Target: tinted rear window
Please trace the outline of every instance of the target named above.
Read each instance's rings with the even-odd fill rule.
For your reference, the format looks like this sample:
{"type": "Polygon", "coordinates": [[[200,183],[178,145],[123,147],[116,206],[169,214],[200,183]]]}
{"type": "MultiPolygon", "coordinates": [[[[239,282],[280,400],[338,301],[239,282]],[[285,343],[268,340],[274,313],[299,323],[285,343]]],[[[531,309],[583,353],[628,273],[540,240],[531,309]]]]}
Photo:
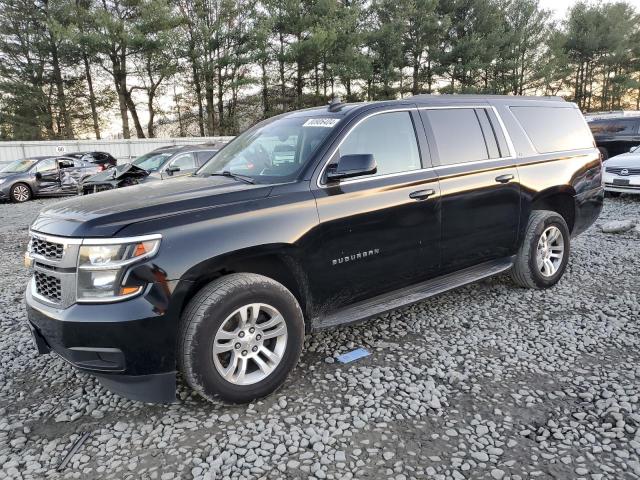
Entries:
{"type": "Polygon", "coordinates": [[[534,107],[525,106],[521,107],[509,107],[524,129],[536,150],[540,153],[548,153],[560,151],[589,148],[593,147],[593,138],[579,110],[571,107],[534,107]]]}
{"type": "Polygon", "coordinates": [[[448,165],[489,159],[489,155],[479,120],[474,109],[470,108],[459,108],[457,109],[434,109],[422,110],[421,113],[427,117],[433,131],[441,165],[448,165]]]}

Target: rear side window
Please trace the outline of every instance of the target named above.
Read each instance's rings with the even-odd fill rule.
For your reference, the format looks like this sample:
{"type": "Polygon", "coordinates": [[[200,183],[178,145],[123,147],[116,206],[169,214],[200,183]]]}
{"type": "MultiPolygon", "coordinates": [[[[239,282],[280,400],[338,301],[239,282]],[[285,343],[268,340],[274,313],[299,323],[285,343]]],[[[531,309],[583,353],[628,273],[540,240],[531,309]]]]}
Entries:
{"type": "Polygon", "coordinates": [[[476,112],[473,108],[457,108],[455,109],[428,109],[421,112],[428,120],[433,132],[441,166],[489,159],[489,154],[479,119],[476,112]]]}
{"type": "Polygon", "coordinates": [[[517,106],[510,109],[525,131],[538,153],[548,153],[566,150],[573,150],[593,147],[593,138],[579,110],[571,107],[539,107],[517,106]]]}
{"type": "Polygon", "coordinates": [[[377,164],[377,175],[381,175],[416,170],[421,168],[421,162],[413,123],[408,111],[376,114],[366,119],[351,131],[340,146],[339,151],[339,156],[354,154],[372,154],[377,164]]]}

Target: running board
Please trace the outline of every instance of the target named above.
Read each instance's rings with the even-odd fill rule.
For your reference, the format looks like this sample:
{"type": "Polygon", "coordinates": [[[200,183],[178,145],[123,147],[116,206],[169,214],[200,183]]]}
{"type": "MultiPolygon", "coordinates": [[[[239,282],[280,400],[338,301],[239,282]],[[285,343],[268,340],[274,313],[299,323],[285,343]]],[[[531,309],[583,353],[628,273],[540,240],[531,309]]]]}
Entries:
{"type": "Polygon", "coordinates": [[[358,302],[319,318],[315,318],[312,324],[312,330],[319,330],[352,323],[370,318],[395,309],[413,304],[439,294],[495,275],[510,269],[513,264],[514,256],[501,259],[494,260],[480,264],[455,272],[448,274],[414,285],[383,294],[373,298],[358,302]]]}

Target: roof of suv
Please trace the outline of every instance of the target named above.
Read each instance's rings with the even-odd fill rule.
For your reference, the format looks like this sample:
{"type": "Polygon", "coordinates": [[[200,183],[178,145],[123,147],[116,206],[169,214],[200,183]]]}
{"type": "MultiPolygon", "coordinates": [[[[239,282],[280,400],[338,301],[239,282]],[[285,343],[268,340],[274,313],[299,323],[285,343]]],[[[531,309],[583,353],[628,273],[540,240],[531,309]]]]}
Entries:
{"type": "Polygon", "coordinates": [[[475,104],[479,103],[490,104],[506,104],[510,105],[544,103],[546,106],[550,103],[569,105],[563,98],[554,96],[524,96],[502,95],[448,94],[421,94],[401,99],[371,102],[343,103],[336,101],[329,105],[288,112],[281,116],[290,118],[321,114],[338,118],[343,117],[359,109],[379,105],[383,106],[406,105],[412,103],[422,106],[429,105],[437,106],[475,104]]]}

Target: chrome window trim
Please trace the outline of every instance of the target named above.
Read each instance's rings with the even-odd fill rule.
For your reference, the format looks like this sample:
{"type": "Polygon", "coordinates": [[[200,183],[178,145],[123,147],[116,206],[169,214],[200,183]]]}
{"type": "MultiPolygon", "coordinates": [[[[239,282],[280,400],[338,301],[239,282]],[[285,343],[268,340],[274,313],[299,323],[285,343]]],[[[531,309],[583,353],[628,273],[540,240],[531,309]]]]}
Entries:
{"type": "MultiPolygon", "coordinates": [[[[492,110],[498,120],[499,125],[491,125],[494,127],[499,127],[504,135],[509,151],[509,155],[483,160],[479,160],[468,162],[461,162],[452,164],[448,164],[445,166],[451,166],[471,164],[473,163],[490,161],[511,159],[515,158],[515,147],[503,121],[497,109],[492,105],[454,105],[452,106],[432,106],[418,107],[418,110],[430,110],[453,109],[481,109],[492,110]]],[[[491,123],[491,118],[488,119],[491,123]]]]}
{"type": "MultiPolygon", "coordinates": [[[[334,186],[326,183],[322,183],[321,181],[331,160],[340,147],[354,129],[364,121],[373,116],[386,113],[401,112],[405,111],[410,113],[417,110],[415,106],[408,106],[399,108],[374,111],[362,117],[353,125],[349,129],[342,138],[338,144],[331,152],[321,170],[316,180],[316,185],[320,188],[330,188],[334,186]]],[[[341,185],[365,181],[369,181],[382,178],[387,178],[391,176],[395,176],[408,174],[426,170],[431,170],[431,167],[426,168],[397,172],[381,175],[377,175],[359,178],[343,180],[337,183],[341,185]]],[[[416,142],[419,150],[419,143],[416,135],[416,142]]],[[[422,161],[422,153],[421,155],[421,163],[422,161]]],[[[412,123],[413,125],[413,119],[411,119],[412,123]]],[[[414,124],[414,130],[416,127],[414,124]]]]}
{"type": "Polygon", "coordinates": [[[317,177],[316,184],[319,188],[329,188],[333,186],[322,182],[321,181],[332,158],[351,132],[354,129],[363,121],[375,115],[394,112],[407,111],[407,112],[425,110],[450,109],[489,109],[493,111],[498,120],[498,124],[493,127],[499,127],[504,135],[509,151],[509,155],[489,159],[435,166],[418,169],[373,176],[343,180],[337,183],[341,185],[369,181],[382,178],[386,178],[428,171],[436,171],[440,169],[464,165],[474,165],[503,160],[508,160],[515,159],[515,149],[512,140],[500,115],[494,105],[447,105],[445,106],[429,106],[407,107],[379,111],[373,112],[363,117],[349,129],[339,143],[332,151],[317,177]]]}
{"type": "Polygon", "coordinates": [[[498,158],[494,158],[490,159],[473,161],[467,162],[463,162],[451,164],[434,166],[433,169],[437,171],[438,170],[455,167],[470,165],[478,165],[482,164],[491,163],[498,161],[510,160],[515,157],[500,157],[498,158]]]}

